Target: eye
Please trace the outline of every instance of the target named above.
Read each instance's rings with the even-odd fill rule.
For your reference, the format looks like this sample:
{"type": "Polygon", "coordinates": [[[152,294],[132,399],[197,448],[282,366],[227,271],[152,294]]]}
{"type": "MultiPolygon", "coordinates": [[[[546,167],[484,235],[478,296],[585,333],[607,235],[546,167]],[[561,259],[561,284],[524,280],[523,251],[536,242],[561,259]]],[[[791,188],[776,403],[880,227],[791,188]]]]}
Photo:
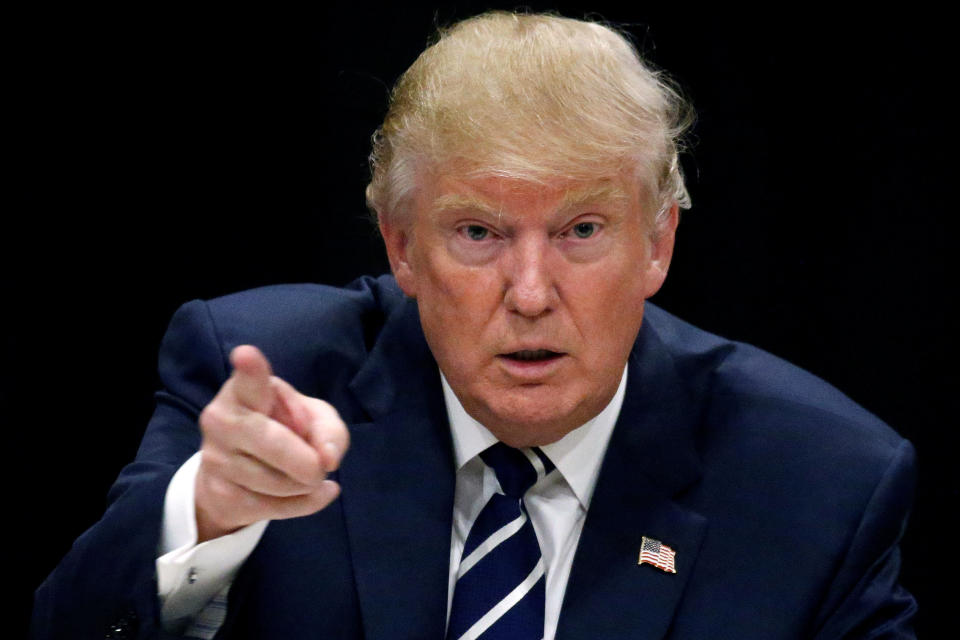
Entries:
{"type": "Polygon", "coordinates": [[[481,241],[486,239],[489,237],[490,233],[488,229],[480,225],[467,225],[461,229],[462,233],[469,239],[473,241],[481,241]]]}
{"type": "Polygon", "coordinates": [[[591,237],[597,231],[597,223],[591,222],[580,222],[572,227],[572,232],[577,238],[584,239],[591,237]]]}

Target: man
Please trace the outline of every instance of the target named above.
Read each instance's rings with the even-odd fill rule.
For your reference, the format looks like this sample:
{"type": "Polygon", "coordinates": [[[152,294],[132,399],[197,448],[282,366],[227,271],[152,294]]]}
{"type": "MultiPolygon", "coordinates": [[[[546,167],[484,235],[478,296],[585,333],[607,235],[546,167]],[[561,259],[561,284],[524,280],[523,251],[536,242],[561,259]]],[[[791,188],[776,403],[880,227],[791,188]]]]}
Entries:
{"type": "Polygon", "coordinates": [[[686,119],[683,103],[618,34],[600,25],[553,17],[492,13],[461,22],[423,53],[394,89],[389,113],[374,142],[368,200],[377,217],[395,278],[365,279],[344,290],[306,286],[271,287],[184,306],[173,319],[159,357],[163,391],[135,462],[118,479],[104,519],[86,533],[38,593],[33,626],[37,637],[150,637],[162,633],[232,637],[457,638],[908,638],[915,602],[897,585],[898,543],[912,498],[913,456],[910,444],[823,382],[758,350],[703,333],[645,302],[667,277],[680,207],[690,206],[676,157],[686,119]]]}

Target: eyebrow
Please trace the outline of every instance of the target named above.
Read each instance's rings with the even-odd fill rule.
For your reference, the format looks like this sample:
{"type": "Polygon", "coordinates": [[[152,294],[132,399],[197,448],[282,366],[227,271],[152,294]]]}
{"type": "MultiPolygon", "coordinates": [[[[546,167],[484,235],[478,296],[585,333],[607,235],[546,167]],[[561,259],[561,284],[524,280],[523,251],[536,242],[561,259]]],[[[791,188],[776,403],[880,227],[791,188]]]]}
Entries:
{"type": "MultiPolygon", "coordinates": [[[[587,188],[573,189],[565,192],[560,204],[560,209],[569,209],[590,202],[598,200],[604,200],[616,202],[629,202],[629,195],[620,187],[613,184],[598,184],[587,188]]],[[[435,214],[453,210],[463,210],[467,209],[498,216],[502,213],[500,207],[492,205],[489,201],[482,199],[471,194],[462,194],[454,193],[440,196],[433,202],[432,209],[435,214]]]]}
{"type": "Polygon", "coordinates": [[[460,194],[447,194],[437,198],[433,203],[431,208],[434,213],[441,213],[454,210],[473,210],[494,215],[499,212],[499,207],[494,207],[485,200],[470,195],[460,194]]]}

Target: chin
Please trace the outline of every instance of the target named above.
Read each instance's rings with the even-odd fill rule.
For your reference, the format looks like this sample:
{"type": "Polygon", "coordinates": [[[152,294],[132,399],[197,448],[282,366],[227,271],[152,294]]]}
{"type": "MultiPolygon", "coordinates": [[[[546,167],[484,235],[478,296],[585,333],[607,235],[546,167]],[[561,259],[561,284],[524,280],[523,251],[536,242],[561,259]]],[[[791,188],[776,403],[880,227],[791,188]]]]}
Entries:
{"type": "Polygon", "coordinates": [[[558,411],[557,403],[553,403],[548,407],[531,406],[527,407],[512,407],[508,410],[491,411],[488,421],[480,420],[499,440],[512,447],[526,447],[547,445],[557,441],[589,419],[580,420],[573,412],[558,411]]]}

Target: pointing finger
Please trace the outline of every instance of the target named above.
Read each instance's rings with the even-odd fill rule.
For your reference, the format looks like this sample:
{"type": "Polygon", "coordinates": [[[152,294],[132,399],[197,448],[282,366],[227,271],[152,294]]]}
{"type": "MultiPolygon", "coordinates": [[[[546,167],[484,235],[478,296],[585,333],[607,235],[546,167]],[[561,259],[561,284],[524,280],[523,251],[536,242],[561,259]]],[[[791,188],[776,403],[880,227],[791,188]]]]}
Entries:
{"type": "Polygon", "coordinates": [[[288,383],[280,378],[273,376],[270,380],[271,387],[274,394],[275,402],[271,416],[279,422],[285,425],[304,440],[309,442],[310,434],[309,426],[312,417],[304,401],[305,397],[300,394],[288,383]]]}
{"type": "Polygon", "coordinates": [[[267,414],[271,412],[275,402],[275,394],[270,384],[272,372],[269,362],[260,350],[250,345],[242,345],[233,349],[230,356],[231,363],[234,368],[232,377],[233,387],[233,392],[239,403],[256,412],[267,414]]]}

